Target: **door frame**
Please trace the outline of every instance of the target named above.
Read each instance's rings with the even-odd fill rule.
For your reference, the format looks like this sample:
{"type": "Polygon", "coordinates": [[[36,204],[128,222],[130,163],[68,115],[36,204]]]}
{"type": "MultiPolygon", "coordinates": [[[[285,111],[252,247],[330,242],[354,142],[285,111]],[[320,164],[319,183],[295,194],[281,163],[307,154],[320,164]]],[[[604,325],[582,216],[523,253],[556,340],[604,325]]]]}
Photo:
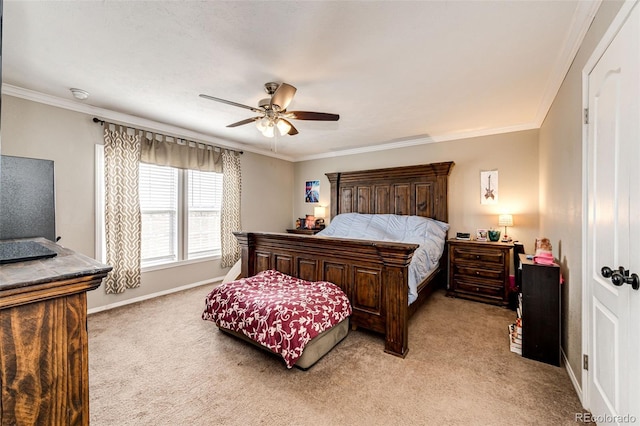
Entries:
{"type": "MultiPolygon", "coordinates": [[[[582,134],[582,238],[582,353],[592,359],[590,352],[591,318],[590,302],[592,294],[588,278],[588,263],[587,248],[589,243],[587,240],[589,228],[588,219],[588,193],[589,171],[588,157],[589,141],[588,126],[583,118],[582,134]]],[[[582,71],[582,112],[589,107],[589,76],[592,71],[626,21],[634,7],[640,0],[625,0],[620,9],[587,61],[582,71]]],[[[590,409],[591,403],[588,382],[591,370],[586,370],[580,366],[582,371],[581,378],[581,388],[579,394],[582,405],[585,409],[590,409]]]]}

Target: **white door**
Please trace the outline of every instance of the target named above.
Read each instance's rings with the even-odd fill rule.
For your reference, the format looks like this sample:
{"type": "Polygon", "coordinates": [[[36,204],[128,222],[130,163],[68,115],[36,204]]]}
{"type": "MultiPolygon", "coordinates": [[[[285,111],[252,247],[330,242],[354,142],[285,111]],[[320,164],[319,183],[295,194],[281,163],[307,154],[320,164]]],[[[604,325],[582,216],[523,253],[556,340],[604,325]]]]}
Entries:
{"type": "Polygon", "coordinates": [[[640,291],[634,290],[631,281],[634,273],[640,275],[640,110],[640,7],[635,4],[623,25],[588,76],[589,115],[587,156],[587,182],[588,212],[586,277],[588,288],[587,320],[589,365],[586,384],[587,407],[599,424],[619,424],[640,421],[640,321],[640,291]],[[603,267],[609,267],[614,273],[622,266],[629,276],[601,272],[603,267]]]}

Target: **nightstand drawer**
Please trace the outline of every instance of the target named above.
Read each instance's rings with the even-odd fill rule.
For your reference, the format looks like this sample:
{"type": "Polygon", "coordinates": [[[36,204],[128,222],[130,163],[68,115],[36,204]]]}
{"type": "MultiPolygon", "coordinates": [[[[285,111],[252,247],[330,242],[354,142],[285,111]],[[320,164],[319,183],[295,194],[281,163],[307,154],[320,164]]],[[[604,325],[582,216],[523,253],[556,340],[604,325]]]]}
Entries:
{"type": "Polygon", "coordinates": [[[502,250],[487,248],[482,249],[484,250],[475,250],[462,247],[453,247],[453,254],[456,259],[463,260],[471,260],[486,263],[492,263],[500,266],[504,265],[505,259],[505,252],[502,250]]]}
{"type": "Polygon", "coordinates": [[[501,300],[504,295],[504,288],[501,286],[492,285],[489,283],[481,281],[472,281],[462,278],[456,278],[456,291],[459,292],[470,294],[480,295],[490,297],[494,297],[501,300]]]}
{"type": "Polygon", "coordinates": [[[496,281],[497,285],[501,285],[504,281],[504,268],[502,265],[498,265],[498,268],[488,268],[489,265],[483,265],[482,269],[475,266],[467,266],[463,264],[453,264],[453,272],[454,276],[463,276],[483,278],[490,279],[496,281]]]}

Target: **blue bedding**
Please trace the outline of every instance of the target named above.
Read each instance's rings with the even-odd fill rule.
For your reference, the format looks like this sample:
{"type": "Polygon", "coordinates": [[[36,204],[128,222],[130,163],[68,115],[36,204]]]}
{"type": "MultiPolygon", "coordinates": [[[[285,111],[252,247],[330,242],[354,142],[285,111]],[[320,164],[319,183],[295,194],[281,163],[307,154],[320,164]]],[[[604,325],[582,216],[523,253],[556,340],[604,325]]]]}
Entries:
{"type": "Polygon", "coordinates": [[[417,299],[417,285],[436,268],[444,250],[446,234],[450,226],[446,223],[425,217],[387,214],[370,214],[346,213],[335,216],[327,227],[316,235],[332,237],[401,242],[419,244],[419,248],[414,253],[409,268],[409,305],[417,299]]]}

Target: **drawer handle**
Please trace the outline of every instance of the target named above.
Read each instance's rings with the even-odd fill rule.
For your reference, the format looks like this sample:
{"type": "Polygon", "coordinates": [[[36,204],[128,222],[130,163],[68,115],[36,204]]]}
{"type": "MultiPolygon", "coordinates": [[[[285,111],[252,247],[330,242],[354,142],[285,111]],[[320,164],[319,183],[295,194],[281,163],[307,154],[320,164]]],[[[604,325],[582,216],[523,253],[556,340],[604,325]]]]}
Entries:
{"type": "Polygon", "coordinates": [[[476,255],[476,259],[480,259],[480,255],[476,255]]]}
{"type": "Polygon", "coordinates": [[[478,271],[476,271],[476,275],[480,275],[480,272],[478,271]]]}
{"type": "Polygon", "coordinates": [[[475,291],[476,289],[476,292],[479,292],[480,291],[479,287],[476,287],[475,291]]]}

